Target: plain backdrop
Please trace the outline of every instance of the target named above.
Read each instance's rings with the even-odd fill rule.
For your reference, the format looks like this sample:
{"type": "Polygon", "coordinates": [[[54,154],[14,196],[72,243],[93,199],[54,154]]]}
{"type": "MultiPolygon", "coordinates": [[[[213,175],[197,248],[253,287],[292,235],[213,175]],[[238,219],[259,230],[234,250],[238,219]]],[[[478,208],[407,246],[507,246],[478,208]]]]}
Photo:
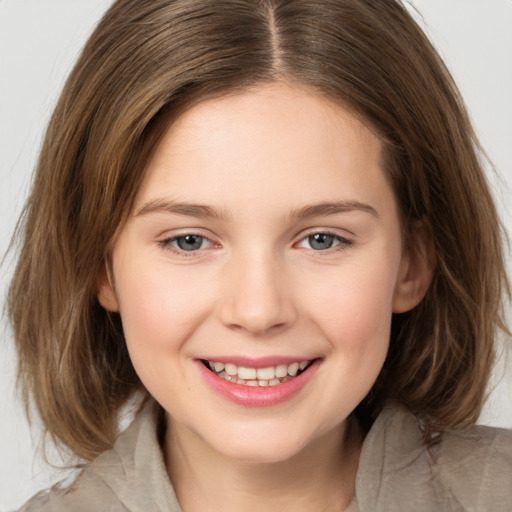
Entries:
{"type": "MultiPolygon", "coordinates": [[[[110,4],[110,0],[0,0],[0,255],[4,254],[28,190],[43,131],[66,76],[89,33],[110,4]]],[[[467,103],[478,134],[501,178],[489,172],[504,222],[511,233],[512,219],[512,102],[512,0],[413,0],[411,10],[433,40],[455,77],[467,103]]],[[[0,340],[0,512],[17,509],[31,494],[66,475],[46,467],[40,455],[40,426],[37,421],[29,428],[15,388],[15,374],[16,360],[5,315],[1,319],[0,340]]],[[[512,364],[507,368],[504,354],[494,374],[494,389],[480,422],[492,425],[512,427],[512,364]]],[[[7,258],[0,270],[0,292],[3,302],[13,262],[7,258]]]]}

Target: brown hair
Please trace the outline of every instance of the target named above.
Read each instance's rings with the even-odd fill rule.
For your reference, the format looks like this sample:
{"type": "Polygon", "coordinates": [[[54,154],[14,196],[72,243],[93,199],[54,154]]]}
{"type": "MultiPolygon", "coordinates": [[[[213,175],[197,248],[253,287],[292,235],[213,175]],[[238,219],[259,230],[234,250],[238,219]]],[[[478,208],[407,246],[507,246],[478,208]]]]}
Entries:
{"type": "Polygon", "coordinates": [[[32,396],[49,433],[87,460],[111,446],[117,434],[117,412],[135,390],[142,388],[126,350],[119,316],[105,312],[96,299],[96,280],[117,234],[129,213],[149,155],[173,117],[196,101],[270,81],[285,80],[316,90],[347,106],[374,128],[384,143],[387,169],[401,210],[405,234],[416,220],[423,219],[431,226],[437,263],[432,283],[423,302],[411,312],[393,316],[389,356],[371,393],[355,412],[369,425],[387,399],[397,399],[412,409],[424,422],[428,434],[475,420],[480,412],[493,359],[494,340],[498,329],[506,330],[503,319],[503,299],[509,291],[502,255],[502,231],[479,159],[480,149],[460,96],[446,68],[424,34],[397,0],[119,0],[110,8],[90,38],[66,84],[47,130],[30,196],[19,225],[20,255],[7,303],[19,354],[19,374],[26,402],[32,396]]]}

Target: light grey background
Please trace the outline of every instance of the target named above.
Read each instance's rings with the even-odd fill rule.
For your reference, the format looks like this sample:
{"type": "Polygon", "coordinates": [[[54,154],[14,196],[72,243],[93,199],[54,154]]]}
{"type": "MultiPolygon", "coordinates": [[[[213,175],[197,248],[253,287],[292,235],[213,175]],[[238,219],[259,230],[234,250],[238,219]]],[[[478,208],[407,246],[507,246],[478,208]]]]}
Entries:
{"type": "MultiPolygon", "coordinates": [[[[107,0],[0,0],[0,254],[4,253],[29,187],[31,171],[34,165],[44,128],[65,78],[87,36],[111,2],[107,0]]],[[[512,0],[414,0],[413,3],[421,14],[414,13],[434,41],[453,73],[469,106],[472,118],[482,142],[502,179],[491,178],[505,224],[512,234],[512,145],[512,0]]],[[[36,449],[40,445],[39,426],[37,422],[29,429],[15,389],[15,356],[6,320],[2,317],[0,332],[0,512],[18,508],[33,493],[66,475],[46,467],[36,449]]],[[[481,423],[512,427],[512,362],[506,368],[504,354],[494,376],[496,387],[481,418],[481,423]]],[[[0,293],[3,300],[13,263],[8,260],[0,269],[0,293]]]]}

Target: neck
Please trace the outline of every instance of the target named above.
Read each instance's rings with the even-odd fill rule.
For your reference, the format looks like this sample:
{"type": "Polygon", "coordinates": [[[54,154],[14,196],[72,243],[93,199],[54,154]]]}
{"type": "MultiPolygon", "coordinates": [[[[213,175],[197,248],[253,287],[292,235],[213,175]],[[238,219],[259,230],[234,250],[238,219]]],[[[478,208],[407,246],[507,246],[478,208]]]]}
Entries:
{"type": "Polygon", "coordinates": [[[287,510],[297,506],[299,510],[343,511],[349,504],[354,496],[355,478],[362,441],[362,436],[356,421],[350,421],[320,437],[288,460],[271,463],[256,463],[233,460],[215,451],[192,432],[168,420],[165,447],[167,458],[167,468],[181,506],[184,512],[211,510],[256,512],[282,509],[287,510]]]}

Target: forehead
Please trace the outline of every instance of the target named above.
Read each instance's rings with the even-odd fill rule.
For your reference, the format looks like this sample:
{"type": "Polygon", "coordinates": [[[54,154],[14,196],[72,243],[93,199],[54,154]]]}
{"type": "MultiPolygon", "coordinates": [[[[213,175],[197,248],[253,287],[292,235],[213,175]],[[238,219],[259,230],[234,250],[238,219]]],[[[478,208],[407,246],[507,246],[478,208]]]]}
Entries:
{"type": "Polygon", "coordinates": [[[259,86],[239,94],[232,94],[198,103],[178,117],[169,127],[148,163],[146,174],[138,194],[136,205],[163,194],[192,194],[195,200],[207,203],[235,194],[248,202],[268,197],[281,201],[301,195],[304,201],[320,199],[324,200],[339,199],[339,195],[378,195],[386,180],[381,165],[382,144],[374,132],[346,109],[324,97],[299,87],[278,83],[259,86]]]}

